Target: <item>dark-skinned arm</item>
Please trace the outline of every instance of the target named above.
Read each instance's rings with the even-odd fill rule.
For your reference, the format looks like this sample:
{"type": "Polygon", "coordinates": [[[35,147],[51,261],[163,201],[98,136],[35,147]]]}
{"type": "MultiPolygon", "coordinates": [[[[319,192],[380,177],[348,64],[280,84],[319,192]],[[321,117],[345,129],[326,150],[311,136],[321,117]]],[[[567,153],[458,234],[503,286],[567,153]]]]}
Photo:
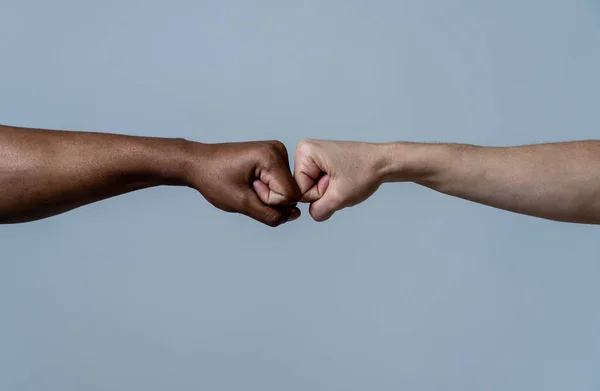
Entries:
{"type": "Polygon", "coordinates": [[[99,133],[35,129],[0,126],[0,223],[21,223],[53,216],[84,205],[137,190],[164,185],[193,187],[214,205],[228,212],[243,213],[272,227],[299,216],[299,212],[295,205],[299,198],[299,191],[291,175],[285,147],[277,141],[266,141],[239,143],[205,144],[180,139],[141,137],[99,133]]]}

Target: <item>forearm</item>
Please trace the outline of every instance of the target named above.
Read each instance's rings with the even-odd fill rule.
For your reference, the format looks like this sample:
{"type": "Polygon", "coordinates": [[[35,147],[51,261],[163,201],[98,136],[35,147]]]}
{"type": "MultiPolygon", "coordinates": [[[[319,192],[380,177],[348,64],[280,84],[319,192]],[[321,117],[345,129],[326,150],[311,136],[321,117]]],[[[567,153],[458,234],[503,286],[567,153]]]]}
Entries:
{"type": "Polygon", "coordinates": [[[0,223],[16,223],[40,219],[61,213],[86,204],[136,190],[161,185],[183,185],[183,167],[185,163],[185,140],[138,137],[95,133],[40,130],[0,126],[0,223]]]}
{"type": "Polygon", "coordinates": [[[483,204],[519,213],[560,221],[600,224],[600,141],[582,141],[576,142],[560,143],[501,148],[454,144],[425,144],[397,143],[388,145],[390,169],[386,175],[386,180],[393,181],[409,180],[447,194],[483,204]]]}

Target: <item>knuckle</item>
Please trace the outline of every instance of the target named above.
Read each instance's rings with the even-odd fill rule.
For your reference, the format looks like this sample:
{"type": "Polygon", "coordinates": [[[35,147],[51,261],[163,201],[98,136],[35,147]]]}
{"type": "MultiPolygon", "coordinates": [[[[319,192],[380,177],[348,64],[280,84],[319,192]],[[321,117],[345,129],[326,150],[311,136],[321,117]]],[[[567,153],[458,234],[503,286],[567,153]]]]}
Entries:
{"type": "Polygon", "coordinates": [[[300,140],[298,144],[299,146],[304,145],[310,145],[316,142],[316,140],[311,138],[304,138],[300,140]]]}
{"type": "Polygon", "coordinates": [[[297,152],[308,152],[313,148],[315,141],[315,140],[307,138],[301,140],[300,141],[297,146],[297,152]]]}
{"type": "Polygon", "coordinates": [[[272,148],[281,153],[282,153],[288,150],[287,149],[283,143],[281,141],[277,140],[270,140],[268,143],[270,144],[272,148]]]}
{"type": "Polygon", "coordinates": [[[260,152],[261,158],[266,162],[272,163],[280,158],[281,154],[277,147],[272,144],[269,142],[265,144],[261,148],[260,152]]]}
{"type": "Polygon", "coordinates": [[[295,156],[299,161],[301,165],[315,165],[315,159],[320,160],[321,150],[320,144],[316,140],[308,139],[300,142],[297,147],[295,156]]]}

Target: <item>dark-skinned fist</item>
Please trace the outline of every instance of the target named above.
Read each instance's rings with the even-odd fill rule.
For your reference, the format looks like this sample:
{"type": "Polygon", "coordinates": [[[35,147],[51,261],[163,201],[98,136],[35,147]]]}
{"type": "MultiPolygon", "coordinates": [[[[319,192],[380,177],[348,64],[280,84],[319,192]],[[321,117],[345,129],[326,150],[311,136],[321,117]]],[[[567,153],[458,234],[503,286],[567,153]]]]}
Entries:
{"type": "Polygon", "coordinates": [[[188,186],[195,188],[214,206],[227,212],[244,214],[271,227],[276,227],[283,223],[297,219],[300,215],[300,211],[296,206],[301,197],[301,193],[290,171],[288,154],[285,146],[280,141],[258,141],[254,142],[244,142],[213,144],[190,143],[187,148],[186,181],[188,186]]]}

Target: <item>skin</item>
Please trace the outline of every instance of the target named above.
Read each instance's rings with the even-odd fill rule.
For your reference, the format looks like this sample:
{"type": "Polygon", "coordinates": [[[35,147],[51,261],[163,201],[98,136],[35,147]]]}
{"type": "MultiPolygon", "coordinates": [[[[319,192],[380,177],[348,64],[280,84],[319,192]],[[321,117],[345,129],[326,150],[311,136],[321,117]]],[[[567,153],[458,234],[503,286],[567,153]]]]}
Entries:
{"type": "Polygon", "coordinates": [[[0,223],[21,223],[53,216],[87,204],[129,192],[162,185],[185,186],[196,189],[213,205],[227,212],[244,214],[273,227],[301,216],[296,204],[300,200],[310,203],[310,215],[317,221],[328,220],[336,211],[364,202],[385,182],[413,182],[446,194],[498,208],[557,221],[600,224],[600,141],[585,141],[498,148],[459,144],[373,143],[306,139],[300,142],[296,152],[294,180],[291,175],[285,146],[276,141],[212,144],[203,144],[180,139],[139,137],[97,133],[57,131],[0,126],[0,223]]]}
{"type": "Polygon", "coordinates": [[[442,193],[490,206],[518,213],[557,221],[592,224],[600,224],[600,141],[583,141],[508,147],[487,147],[459,144],[391,143],[372,143],[307,139],[300,142],[297,148],[295,163],[295,177],[302,193],[304,202],[310,202],[310,214],[317,221],[325,221],[339,210],[359,204],[371,196],[384,182],[414,182],[442,193]]]}
{"type": "Polygon", "coordinates": [[[162,185],[191,187],[197,190],[213,205],[227,212],[240,213],[273,227],[300,217],[300,212],[296,205],[301,195],[290,171],[286,147],[278,141],[266,141],[216,144],[205,144],[179,139],[140,137],[97,133],[47,130],[0,126],[0,223],[22,223],[57,215],[87,204],[134,191],[162,185]]]}

